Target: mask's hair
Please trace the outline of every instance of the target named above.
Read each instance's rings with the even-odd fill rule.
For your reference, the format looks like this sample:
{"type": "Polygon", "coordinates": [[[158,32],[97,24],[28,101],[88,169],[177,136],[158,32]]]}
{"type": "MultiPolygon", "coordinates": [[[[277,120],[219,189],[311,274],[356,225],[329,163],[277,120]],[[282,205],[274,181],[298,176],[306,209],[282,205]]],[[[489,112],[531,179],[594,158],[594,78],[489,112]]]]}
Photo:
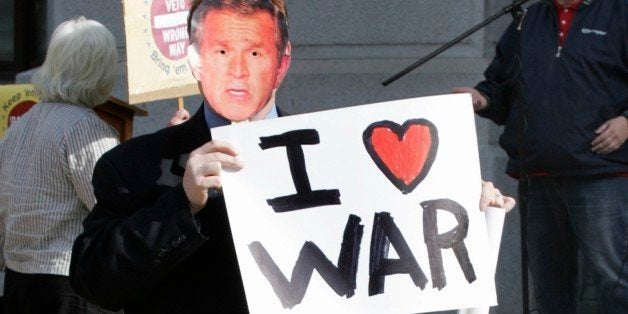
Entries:
{"type": "Polygon", "coordinates": [[[211,10],[217,10],[226,9],[234,11],[244,15],[250,15],[260,11],[265,11],[271,14],[275,18],[279,32],[277,40],[277,48],[281,55],[285,53],[289,41],[288,28],[288,17],[287,8],[284,0],[195,0],[189,13],[188,20],[188,32],[191,45],[196,47],[197,51],[199,47],[198,41],[202,36],[203,31],[202,27],[204,19],[211,10]]]}

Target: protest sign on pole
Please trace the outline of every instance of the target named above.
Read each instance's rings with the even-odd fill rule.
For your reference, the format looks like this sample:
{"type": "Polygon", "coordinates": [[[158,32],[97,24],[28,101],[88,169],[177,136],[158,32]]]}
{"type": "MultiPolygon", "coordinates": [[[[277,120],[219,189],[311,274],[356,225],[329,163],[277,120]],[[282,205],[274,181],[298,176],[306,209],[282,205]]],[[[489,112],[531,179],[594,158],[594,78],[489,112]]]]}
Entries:
{"type": "Polygon", "coordinates": [[[412,313],[496,305],[496,295],[484,214],[479,211],[481,184],[478,150],[471,100],[468,95],[448,95],[401,100],[233,125],[212,129],[212,138],[235,144],[246,167],[238,172],[223,171],[222,178],[224,196],[250,313],[412,313]]]}
{"type": "Polygon", "coordinates": [[[39,99],[36,95],[33,86],[29,84],[24,84],[22,85],[0,85],[0,138],[2,138],[9,126],[13,123],[39,101],[39,99]]]}
{"type": "Polygon", "coordinates": [[[123,0],[126,41],[128,80],[129,103],[133,104],[168,98],[173,98],[197,94],[199,93],[197,82],[193,77],[187,58],[187,50],[189,43],[187,31],[187,19],[192,0],[123,0]]]}

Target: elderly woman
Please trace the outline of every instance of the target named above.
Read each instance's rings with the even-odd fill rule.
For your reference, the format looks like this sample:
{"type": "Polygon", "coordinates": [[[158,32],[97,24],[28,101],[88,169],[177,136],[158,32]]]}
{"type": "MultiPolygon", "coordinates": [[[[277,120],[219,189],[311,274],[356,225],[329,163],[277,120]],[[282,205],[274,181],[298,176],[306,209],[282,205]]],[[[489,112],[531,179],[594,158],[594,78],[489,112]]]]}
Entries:
{"type": "Polygon", "coordinates": [[[71,289],[68,276],[73,241],[82,230],[82,221],[95,204],[91,180],[94,165],[100,156],[118,143],[116,131],[97,116],[91,108],[104,102],[111,91],[116,77],[118,57],[114,36],[100,23],[80,17],[63,23],[54,32],[47,53],[45,63],[33,78],[36,92],[42,100],[8,129],[0,145],[0,234],[4,242],[2,254],[6,264],[4,299],[6,313],[92,313],[105,312],[82,299],[71,289]]]}

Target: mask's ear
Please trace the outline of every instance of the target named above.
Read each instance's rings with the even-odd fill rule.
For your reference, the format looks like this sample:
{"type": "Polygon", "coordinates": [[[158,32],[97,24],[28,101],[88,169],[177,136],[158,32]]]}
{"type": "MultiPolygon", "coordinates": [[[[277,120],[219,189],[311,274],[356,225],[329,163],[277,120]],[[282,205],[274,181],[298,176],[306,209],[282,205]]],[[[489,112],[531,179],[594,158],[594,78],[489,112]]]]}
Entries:
{"type": "Polygon", "coordinates": [[[274,87],[277,88],[280,86],[287,73],[291,63],[291,44],[292,43],[288,42],[285,49],[283,56],[282,55],[277,73],[277,75],[276,82],[274,87]]]}
{"type": "Polygon", "coordinates": [[[285,48],[284,54],[288,56],[292,55],[291,54],[291,43],[292,42],[288,41],[285,48]]]}
{"type": "Polygon", "coordinates": [[[188,62],[190,65],[192,72],[193,75],[197,81],[201,81],[201,66],[200,57],[194,45],[189,45],[188,48],[188,62]]]}

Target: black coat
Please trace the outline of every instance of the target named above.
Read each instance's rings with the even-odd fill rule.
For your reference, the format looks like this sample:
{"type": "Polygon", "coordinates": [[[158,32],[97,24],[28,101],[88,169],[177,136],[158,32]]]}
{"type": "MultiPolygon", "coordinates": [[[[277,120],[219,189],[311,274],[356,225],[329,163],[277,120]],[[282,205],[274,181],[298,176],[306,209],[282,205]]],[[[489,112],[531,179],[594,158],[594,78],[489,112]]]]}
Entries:
{"type": "Polygon", "coordinates": [[[591,142],[599,135],[594,131],[608,120],[619,116],[628,109],[628,0],[599,0],[582,2],[575,16],[562,48],[558,48],[558,24],[555,3],[551,0],[542,0],[528,7],[521,29],[521,59],[517,58],[516,48],[519,38],[516,24],[511,24],[502,36],[496,48],[496,55],[485,73],[485,80],[475,87],[489,98],[490,106],[477,113],[505,126],[499,141],[509,157],[507,173],[516,175],[520,173],[522,160],[527,173],[547,173],[558,176],[576,177],[605,175],[628,172],[628,143],[609,154],[597,154],[591,151],[591,142]],[[522,81],[523,105],[513,93],[515,74],[520,72],[522,81]],[[523,122],[525,133],[520,129],[523,122]]]}
{"type": "Polygon", "coordinates": [[[93,181],[97,204],[84,222],[84,231],[76,240],[73,248],[70,275],[72,286],[84,298],[105,308],[115,310],[122,308],[129,313],[248,313],[247,307],[223,198],[219,197],[210,200],[205,208],[196,216],[192,215],[181,183],[188,154],[211,139],[202,108],[188,122],[127,141],[105,154],[95,166],[93,181]]]}

